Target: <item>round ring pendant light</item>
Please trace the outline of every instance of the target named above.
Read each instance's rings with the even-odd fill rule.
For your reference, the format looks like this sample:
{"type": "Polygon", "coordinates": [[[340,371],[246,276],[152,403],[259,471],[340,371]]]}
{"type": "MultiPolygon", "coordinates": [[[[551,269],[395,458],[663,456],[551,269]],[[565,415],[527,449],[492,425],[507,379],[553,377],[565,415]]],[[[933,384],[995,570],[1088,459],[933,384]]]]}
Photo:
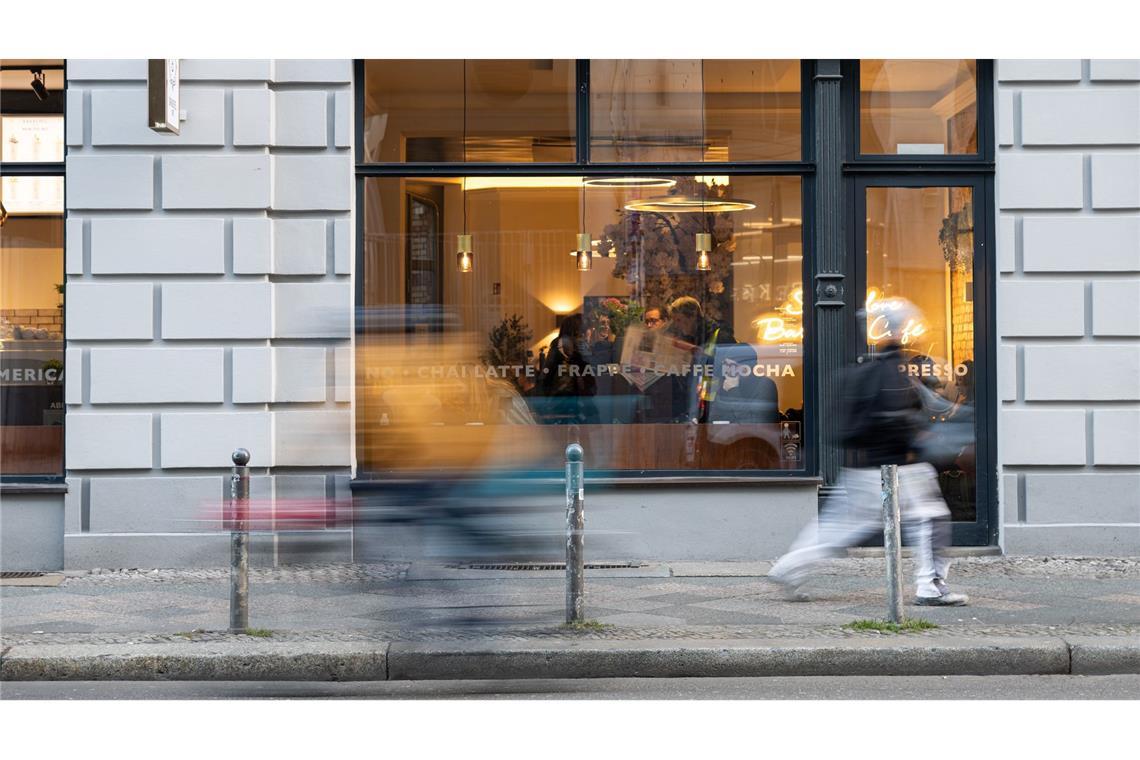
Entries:
{"type": "Polygon", "coordinates": [[[699,197],[676,195],[671,196],[660,196],[631,201],[624,206],[625,210],[639,212],[680,213],[705,212],[718,213],[742,211],[756,209],[756,204],[748,201],[726,198],[707,200],[699,197]]]}
{"type": "Polygon", "coordinates": [[[667,189],[676,186],[676,180],[663,177],[595,177],[584,180],[585,186],[596,188],[616,188],[620,189],[627,188],[633,189],[648,188],[658,188],[667,189]]]}

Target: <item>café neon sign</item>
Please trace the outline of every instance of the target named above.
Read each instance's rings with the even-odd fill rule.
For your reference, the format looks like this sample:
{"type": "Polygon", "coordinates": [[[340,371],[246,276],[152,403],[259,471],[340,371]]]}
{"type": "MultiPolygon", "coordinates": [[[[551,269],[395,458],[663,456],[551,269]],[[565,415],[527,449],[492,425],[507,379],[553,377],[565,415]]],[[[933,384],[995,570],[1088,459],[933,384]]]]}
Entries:
{"type": "MultiPolygon", "coordinates": [[[[757,329],[758,342],[772,344],[802,342],[804,331],[800,322],[803,312],[803,288],[796,288],[789,296],[787,300],[773,312],[753,320],[753,324],[757,329]]],[[[867,333],[868,341],[876,343],[894,337],[888,326],[887,312],[902,309],[903,301],[897,298],[883,298],[877,288],[870,288],[867,293],[866,306],[868,317],[867,333]]],[[[904,346],[928,332],[928,325],[921,320],[911,319],[903,326],[899,340],[904,346]]]]}
{"type": "Polygon", "coordinates": [[[907,345],[927,332],[928,328],[925,322],[911,318],[903,325],[900,336],[894,336],[888,325],[888,318],[886,312],[898,311],[905,304],[902,298],[882,298],[881,294],[876,288],[870,288],[868,292],[865,306],[868,320],[867,331],[867,338],[869,342],[878,343],[888,339],[897,338],[902,345],[907,345]]]}

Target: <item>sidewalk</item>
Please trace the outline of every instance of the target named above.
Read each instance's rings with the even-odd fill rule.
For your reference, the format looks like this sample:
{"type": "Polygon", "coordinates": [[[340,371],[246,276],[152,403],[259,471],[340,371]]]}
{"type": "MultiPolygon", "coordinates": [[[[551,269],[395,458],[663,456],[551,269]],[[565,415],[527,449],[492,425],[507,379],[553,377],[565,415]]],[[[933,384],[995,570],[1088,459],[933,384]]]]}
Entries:
{"type": "Polygon", "coordinates": [[[1,679],[381,679],[735,675],[1140,673],[1140,558],[1110,559],[971,557],[957,560],[950,578],[952,589],[970,594],[970,606],[953,608],[906,607],[905,615],[936,623],[936,629],[898,634],[849,630],[843,625],[861,619],[882,619],[886,609],[883,559],[860,557],[832,561],[809,587],[810,603],[787,602],[765,576],[767,563],[666,562],[628,568],[587,571],[587,618],[595,624],[578,631],[563,626],[564,576],[559,571],[475,570],[423,564],[337,565],[251,570],[250,623],[264,636],[228,635],[228,572],[224,570],[104,571],[66,577],[58,587],[3,587],[0,593],[1,679]]]}

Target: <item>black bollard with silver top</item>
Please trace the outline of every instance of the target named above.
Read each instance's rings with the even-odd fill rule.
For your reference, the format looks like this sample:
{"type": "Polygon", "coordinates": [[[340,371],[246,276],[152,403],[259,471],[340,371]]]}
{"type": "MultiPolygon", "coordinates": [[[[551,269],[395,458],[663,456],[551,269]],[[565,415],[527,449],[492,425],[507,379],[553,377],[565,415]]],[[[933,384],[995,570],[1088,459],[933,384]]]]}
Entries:
{"type": "Polygon", "coordinates": [[[231,546],[230,569],[230,600],[229,633],[244,633],[248,628],[248,602],[249,532],[248,528],[250,485],[249,467],[250,451],[240,447],[231,454],[234,465],[231,477],[230,498],[231,546]]]}
{"type": "Polygon", "coordinates": [[[582,622],[584,618],[584,496],[583,449],[579,444],[573,443],[566,447],[566,502],[567,506],[566,561],[566,623],[582,622]]]}
{"type": "Polygon", "coordinates": [[[884,529],[884,551],[886,560],[888,595],[888,621],[900,624],[903,620],[901,574],[900,508],[898,498],[898,464],[881,465],[881,479],[882,487],[881,498],[884,529]]]}

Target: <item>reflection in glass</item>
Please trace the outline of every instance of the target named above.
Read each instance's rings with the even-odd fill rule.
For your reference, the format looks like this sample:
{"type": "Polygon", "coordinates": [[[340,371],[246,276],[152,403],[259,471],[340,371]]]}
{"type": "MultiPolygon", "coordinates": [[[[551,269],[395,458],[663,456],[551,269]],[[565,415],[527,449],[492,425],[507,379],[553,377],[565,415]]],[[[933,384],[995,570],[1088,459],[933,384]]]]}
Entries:
{"type": "Polygon", "coordinates": [[[64,119],[62,115],[43,114],[27,115],[0,115],[0,161],[29,163],[60,162],[64,161],[64,119]]]}
{"type": "Polygon", "coordinates": [[[63,178],[26,178],[32,185],[21,185],[19,199],[9,196],[12,184],[5,178],[0,197],[7,212],[0,225],[0,422],[0,475],[62,475],[63,435],[63,216],[24,212],[36,197],[33,185],[46,188],[58,183],[61,196],[63,178]]]}
{"type": "MultiPolygon", "coordinates": [[[[670,177],[670,186],[586,185],[577,177],[467,177],[441,178],[368,178],[365,182],[363,334],[358,341],[358,457],[364,471],[382,471],[464,459],[456,448],[491,435],[500,461],[561,449],[572,437],[581,440],[591,467],[604,470],[673,470],[803,469],[803,267],[801,185],[799,177],[670,177]],[[426,252],[453,250],[463,224],[463,194],[478,264],[470,274],[421,260],[426,252]],[[439,273],[439,304],[410,304],[405,287],[410,271],[439,273]],[[636,211],[638,200],[697,197],[706,207],[636,211]],[[434,457],[415,455],[412,447],[390,445],[397,438],[433,449],[434,457]],[[427,205],[438,213],[408,216],[408,204],[427,205]],[[587,268],[581,267],[582,228],[588,231],[587,268]],[[727,198],[742,203],[730,210],[716,204],[727,198]]],[[[543,467],[557,469],[558,454],[543,467]]]]}
{"type": "Polygon", "coordinates": [[[591,162],[700,162],[800,160],[801,156],[801,102],[800,63],[796,60],[592,60],[590,66],[591,162]]]}
{"type": "Polygon", "coordinates": [[[365,63],[363,155],[366,162],[568,162],[574,160],[575,114],[575,62],[568,60],[370,60],[365,63]]]}
{"type": "Polygon", "coordinates": [[[860,62],[860,145],[862,154],[977,154],[977,83],[976,60],[896,60],[864,60],[860,62]]]}
{"type": "Polygon", "coordinates": [[[65,85],[62,59],[2,59],[0,65],[0,137],[0,161],[16,163],[51,163],[64,161],[64,93],[65,85]]]}
{"type": "Polygon", "coordinates": [[[955,448],[938,466],[940,483],[954,520],[972,522],[976,515],[974,456],[975,428],[975,399],[973,266],[974,260],[972,189],[960,187],[932,187],[916,188],[878,187],[867,189],[867,261],[866,336],[869,351],[889,339],[901,340],[909,374],[918,382],[932,430],[955,448]],[[921,315],[898,327],[899,335],[889,333],[884,313],[893,306],[893,299],[905,299],[921,309],[921,315]]]}

